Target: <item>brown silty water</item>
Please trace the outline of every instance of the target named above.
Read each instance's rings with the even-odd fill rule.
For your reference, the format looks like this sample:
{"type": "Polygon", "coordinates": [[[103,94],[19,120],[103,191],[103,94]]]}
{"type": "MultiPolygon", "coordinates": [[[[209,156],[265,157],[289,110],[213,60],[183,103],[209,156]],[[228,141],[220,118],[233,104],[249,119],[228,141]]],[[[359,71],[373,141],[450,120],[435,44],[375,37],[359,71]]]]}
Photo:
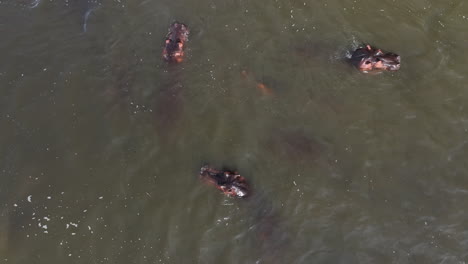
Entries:
{"type": "Polygon", "coordinates": [[[153,1],[15,1],[0,1],[0,61],[0,174],[0,259],[2,263],[405,263],[468,263],[467,221],[468,183],[468,122],[465,51],[467,46],[468,6],[464,1],[336,1],[153,1]],[[197,179],[201,165],[234,168],[251,183],[254,194],[249,200],[231,199],[197,179]],[[401,70],[375,75],[364,75],[344,61],[362,42],[401,55],[401,70]],[[184,61],[172,68],[160,56],[168,27],[175,19],[187,24],[191,30],[184,61]]]}

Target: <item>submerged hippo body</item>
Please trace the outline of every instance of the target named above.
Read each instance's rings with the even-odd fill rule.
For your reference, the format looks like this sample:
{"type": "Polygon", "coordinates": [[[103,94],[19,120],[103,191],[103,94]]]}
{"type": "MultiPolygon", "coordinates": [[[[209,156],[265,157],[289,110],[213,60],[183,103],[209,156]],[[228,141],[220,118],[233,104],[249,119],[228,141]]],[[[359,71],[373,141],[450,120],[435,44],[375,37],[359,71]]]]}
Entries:
{"type": "Polygon", "coordinates": [[[162,53],[163,59],[169,62],[177,62],[177,63],[182,61],[184,57],[184,51],[186,42],[188,41],[189,31],[188,27],[185,24],[177,22],[173,22],[169,28],[168,33],[165,40],[165,46],[162,53]]]}
{"type": "Polygon", "coordinates": [[[242,198],[248,197],[243,204],[247,209],[248,214],[243,217],[249,225],[247,232],[252,232],[254,236],[245,236],[240,243],[250,243],[257,248],[257,254],[253,257],[256,258],[248,263],[262,263],[275,264],[292,263],[284,259],[282,252],[288,251],[288,246],[291,245],[289,238],[289,234],[282,224],[283,220],[278,213],[274,204],[261,192],[252,193],[250,186],[244,177],[240,176],[237,172],[223,169],[219,170],[206,165],[201,168],[200,174],[200,178],[209,184],[214,186],[228,196],[242,198]]]}
{"type": "Polygon", "coordinates": [[[380,49],[375,49],[369,45],[365,45],[367,46],[356,49],[353,53],[350,59],[351,63],[361,71],[367,73],[371,72],[386,71],[396,71],[400,69],[400,56],[394,53],[388,52],[384,52],[380,49]]]}
{"type": "Polygon", "coordinates": [[[200,178],[206,182],[213,185],[220,190],[227,196],[243,198],[249,196],[250,192],[250,188],[247,182],[244,177],[240,176],[237,172],[228,170],[218,170],[206,165],[201,168],[200,174],[200,178]]]}

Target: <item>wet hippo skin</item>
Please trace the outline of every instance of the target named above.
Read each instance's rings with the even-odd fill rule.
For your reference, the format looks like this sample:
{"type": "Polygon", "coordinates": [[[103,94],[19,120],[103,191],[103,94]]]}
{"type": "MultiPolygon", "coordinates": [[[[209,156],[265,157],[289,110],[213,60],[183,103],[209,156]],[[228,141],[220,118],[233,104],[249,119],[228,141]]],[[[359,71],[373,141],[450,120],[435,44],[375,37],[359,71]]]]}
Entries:
{"type": "Polygon", "coordinates": [[[177,22],[173,22],[169,28],[168,33],[165,40],[165,44],[162,55],[163,59],[168,62],[174,62],[178,63],[183,61],[184,55],[184,51],[187,40],[188,42],[189,30],[185,24],[177,22]]]}
{"type": "Polygon", "coordinates": [[[227,196],[243,198],[249,196],[250,192],[250,188],[247,182],[244,177],[240,176],[237,172],[229,170],[218,170],[206,165],[201,168],[200,173],[200,178],[207,183],[213,185],[218,189],[222,191],[227,196]]]}
{"type": "Polygon", "coordinates": [[[365,73],[373,72],[390,71],[396,71],[400,69],[400,56],[394,53],[389,52],[385,52],[380,49],[373,48],[369,44],[359,48],[354,51],[349,61],[357,68],[361,71],[365,73]]]}

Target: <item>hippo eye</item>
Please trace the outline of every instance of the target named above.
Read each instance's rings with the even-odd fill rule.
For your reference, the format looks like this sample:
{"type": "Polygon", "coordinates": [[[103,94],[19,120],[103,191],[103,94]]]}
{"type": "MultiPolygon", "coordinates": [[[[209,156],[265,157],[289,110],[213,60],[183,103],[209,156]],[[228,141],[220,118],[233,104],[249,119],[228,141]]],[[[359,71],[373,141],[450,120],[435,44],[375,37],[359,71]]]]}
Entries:
{"type": "Polygon", "coordinates": [[[382,60],[380,58],[376,58],[377,63],[378,62],[382,60]]]}
{"type": "Polygon", "coordinates": [[[370,61],[366,61],[365,64],[370,64],[371,62],[370,61]]]}

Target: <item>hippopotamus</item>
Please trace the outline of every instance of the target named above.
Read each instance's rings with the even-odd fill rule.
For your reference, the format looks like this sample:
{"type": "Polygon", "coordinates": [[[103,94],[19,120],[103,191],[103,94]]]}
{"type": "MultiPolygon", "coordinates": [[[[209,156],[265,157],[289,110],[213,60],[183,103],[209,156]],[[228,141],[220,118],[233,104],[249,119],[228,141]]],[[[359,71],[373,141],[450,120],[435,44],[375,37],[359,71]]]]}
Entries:
{"type": "MultiPolygon", "coordinates": [[[[219,170],[205,164],[200,171],[200,178],[204,181],[220,190],[227,196],[241,198],[247,203],[242,203],[247,209],[248,214],[244,217],[249,225],[248,232],[253,232],[254,236],[253,245],[257,246],[257,252],[255,255],[256,260],[251,263],[291,263],[291,261],[283,260],[284,254],[281,253],[288,250],[288,246],[291,245],[289,237],[289,233],[281,224],[283,221],[272,203],[262,192],[253,194],[245,178],[240,175],[235,171],[224,169],[219,170]]],[[[247,237],[242,242],[247,243],[251,240],[247,237]]]]}
{"type": "Polygon", "coordinates": [[[355,66],[361,71],[365,73],[383,71],[396,71],[400,69],[400,56],[394,53],[389,52],[385,52],[380,49],[375,49],[369,45],[365,45],[365,47],[361,47],[355,50],[352,55],[350,59],[351,63],[355,66]]]}
{"type": "Polygon", "coordinates": [[[200,173],[200,178],[206,182],[214,186],[220,190],[226,195],[232,197],[244,198],[250,195],[250,187],[245,178],[240,175],[235,171],[227,170],[218,170],[206,165],[201,168],[200,173]]]}
{"type": "Polygon", "coordinates": [[[188,41],[189,31],[188,27],[184,23],[175,22],[171,24],[168,30],[168,33],[165,40],[165,46],[162,55],[164,59],[168,62],[175,62],[179,63],[183,60],[184,54],[185,43],[188,41]]]}

